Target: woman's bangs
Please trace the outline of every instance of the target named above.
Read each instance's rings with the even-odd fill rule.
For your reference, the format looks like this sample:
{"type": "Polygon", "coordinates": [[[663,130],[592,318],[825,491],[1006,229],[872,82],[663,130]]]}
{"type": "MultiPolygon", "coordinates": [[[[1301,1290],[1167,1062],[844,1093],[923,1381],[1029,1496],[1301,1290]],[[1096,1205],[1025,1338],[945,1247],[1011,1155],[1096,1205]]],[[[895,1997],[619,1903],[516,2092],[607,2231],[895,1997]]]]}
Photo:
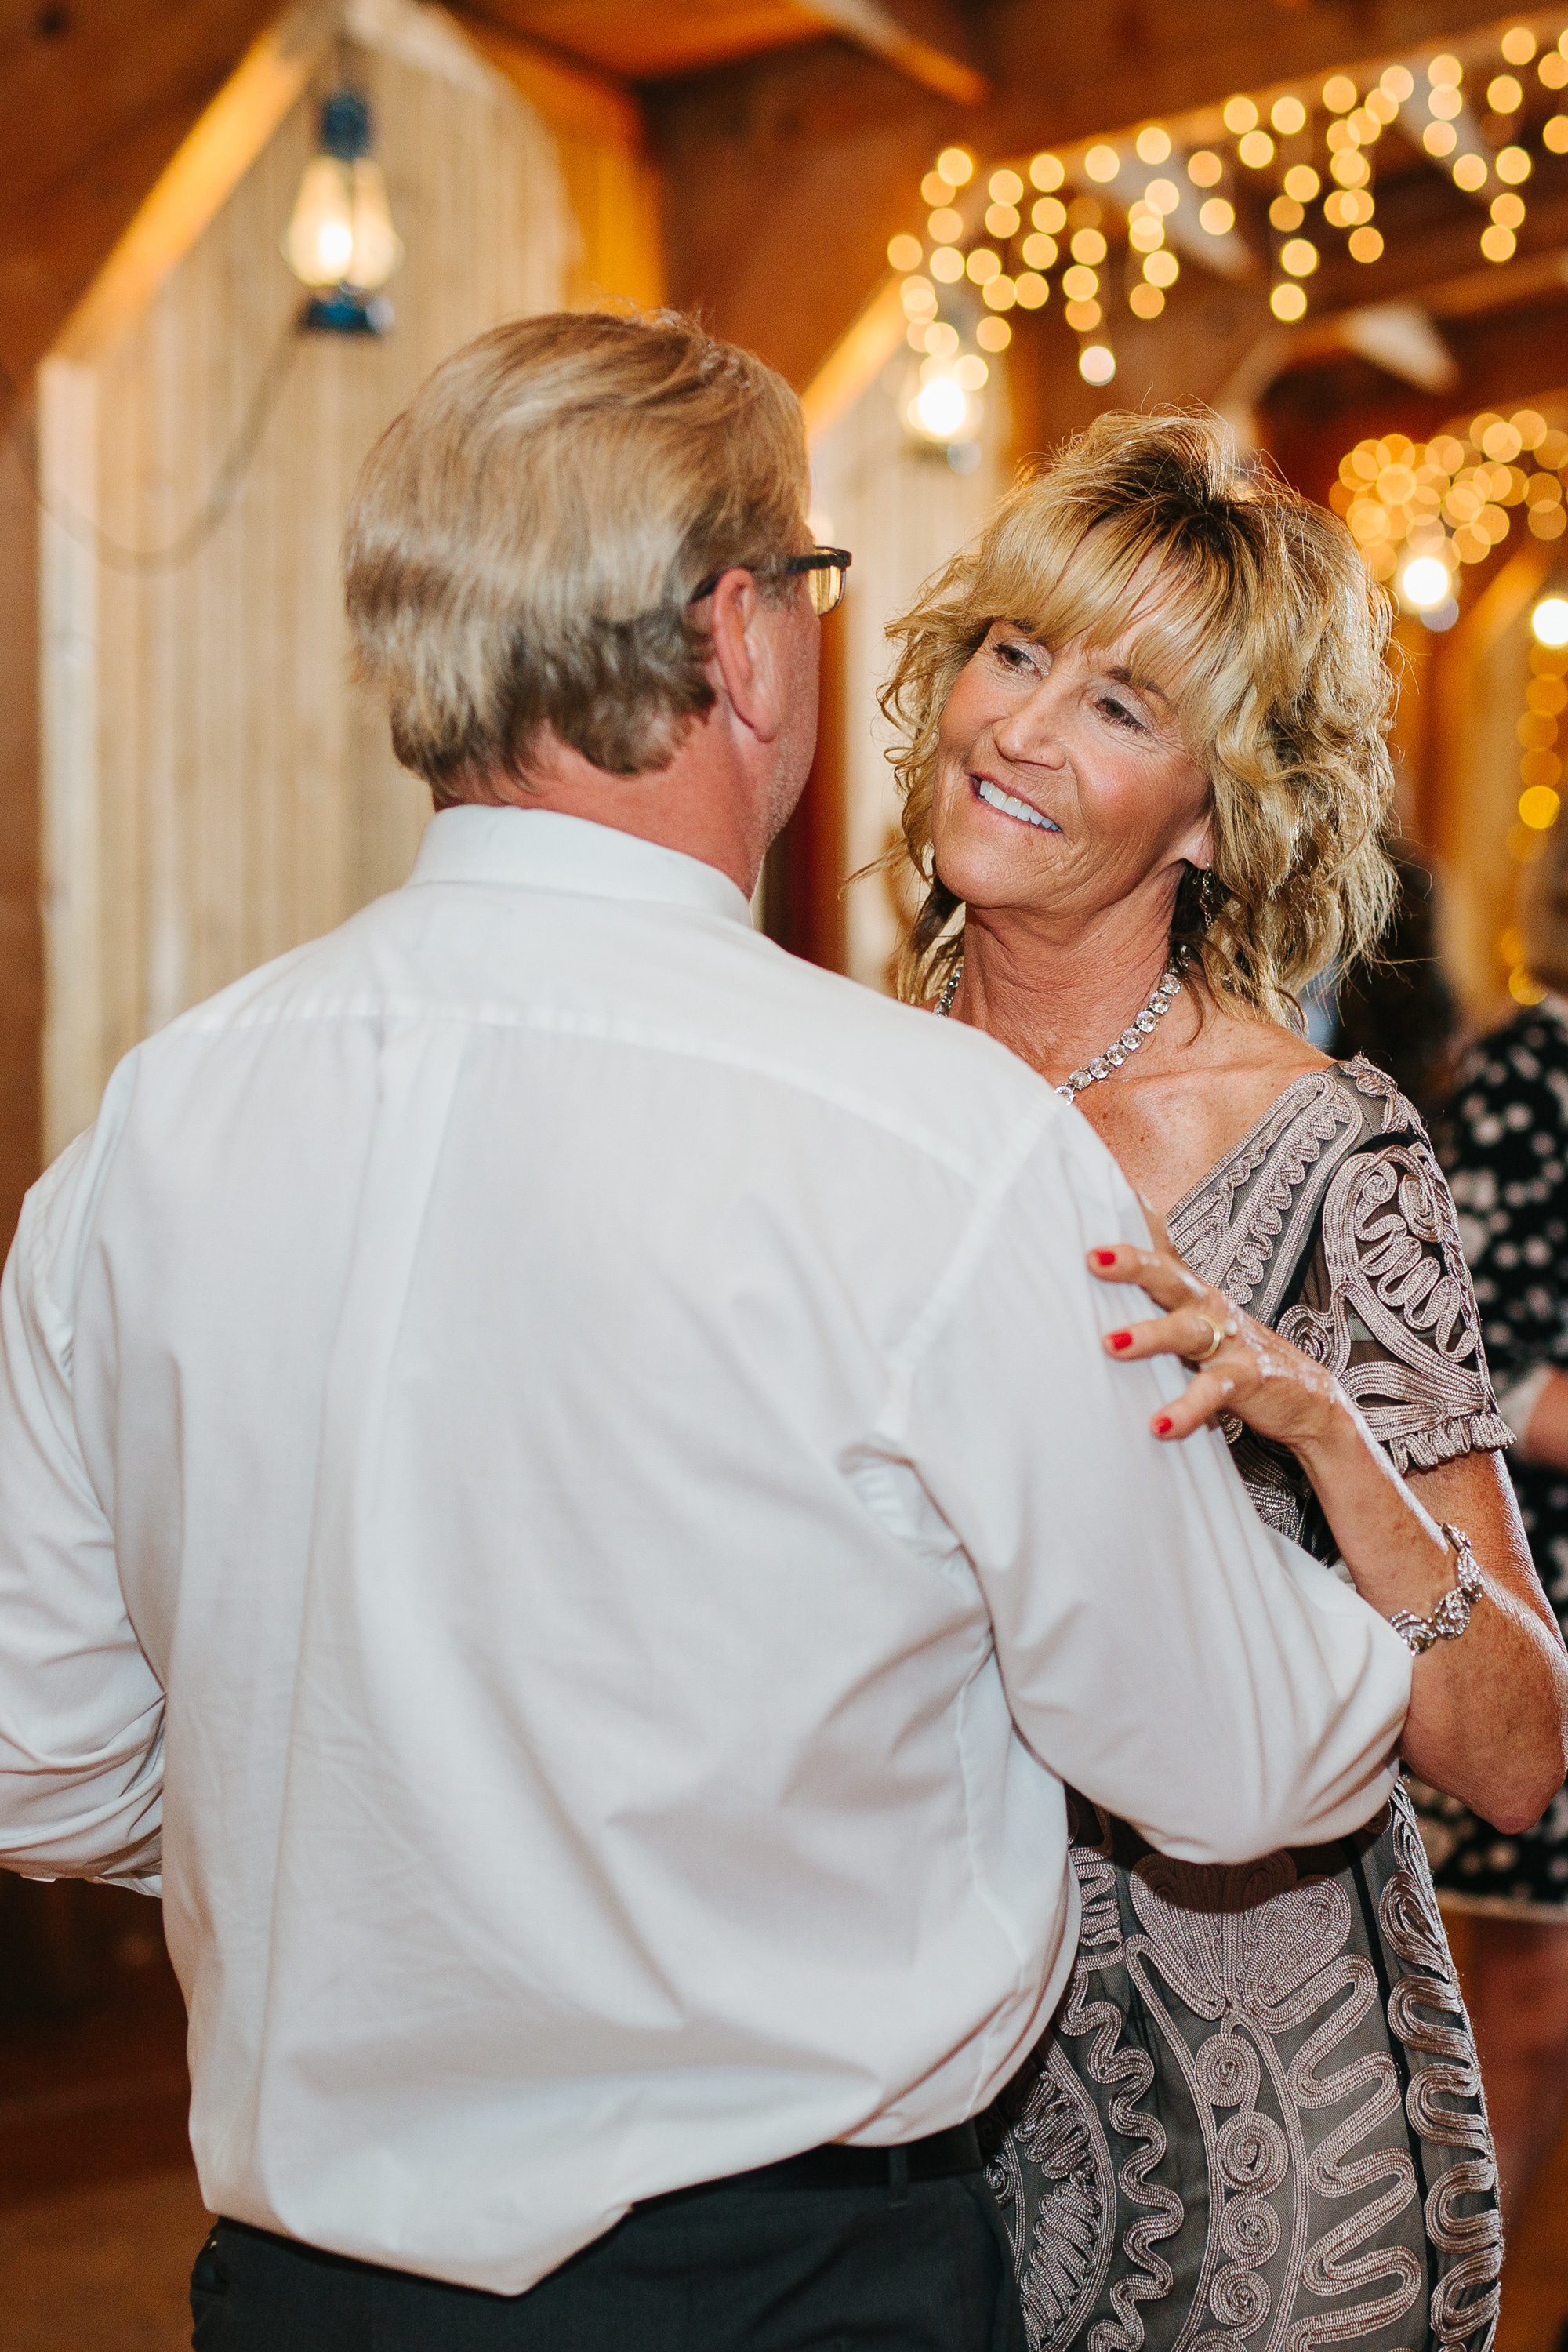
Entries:
{"type": "Polygon", "coordinates": [[[1099,651],[1116,646],[1131,669],[1158,688],[1179,714],[1195,751],[1212,741],[1215,703],[1232,699],[1224,688],[1237,652],[1233,610],[1236,584],[1226,567],[1201,546],[1172,544],[1170,536],[1136,511],[1122,510],[1083,530],[1080,519],[1069,513],[1058,517],[1046,562],[1037,538],[1005,567],[1005,585],[1013,593],[994,604],[994,618],[1011,620],[1049,647],[1080,638],[1099,651]]]}

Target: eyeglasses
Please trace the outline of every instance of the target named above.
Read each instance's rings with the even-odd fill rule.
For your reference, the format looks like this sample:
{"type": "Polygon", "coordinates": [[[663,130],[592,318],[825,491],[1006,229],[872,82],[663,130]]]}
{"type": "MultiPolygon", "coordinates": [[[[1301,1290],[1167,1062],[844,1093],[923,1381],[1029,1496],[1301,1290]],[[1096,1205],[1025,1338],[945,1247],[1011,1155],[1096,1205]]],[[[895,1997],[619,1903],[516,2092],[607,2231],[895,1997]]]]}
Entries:
{"type": "MultiPolygon", "coordinates": [[[[852,554],[845,549],[817,546],[806,553],[769,562],[725,567],[748,570],[760,576],[772,574],[805,575],[815,613],[825,618],[843,601],[852,554]]],[[[695,604],[712,593],[723,575],[721,572],[708,578],[692,594],[688,603],[695,604]]]]}

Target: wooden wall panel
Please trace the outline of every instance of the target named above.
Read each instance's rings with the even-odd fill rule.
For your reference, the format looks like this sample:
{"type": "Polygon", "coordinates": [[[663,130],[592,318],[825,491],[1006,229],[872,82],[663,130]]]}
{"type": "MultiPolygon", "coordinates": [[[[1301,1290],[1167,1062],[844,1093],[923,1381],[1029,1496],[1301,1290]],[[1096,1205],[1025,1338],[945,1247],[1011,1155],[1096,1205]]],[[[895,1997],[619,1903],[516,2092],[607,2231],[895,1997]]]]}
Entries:
{"type": "MultiPolygon", "coordinates": [[[[47,1141],[54,1150],[91,1117],[107,1071],[147,1031],[404,878],[428,809],[425,791],[393,762],[383,720],[348,688],[338,575],[342,520],[358,466],[378,433],[438,359],[491,322],[562,302],[574,245],[553,139],[513,90],[453,37],[419,52],[367,57],[383,157],[408,259],[392,287],[397,325],[384,341],[304,338],[232,509],[190,561],[141,568],[86,553],[79,523],[45,531],[45,599],[52,633],[53,724],[46,753],[56,890],[50,921],[47,1141]]],[[[56,504],[98,527],[117,548],[155,552],[174,544],[200,510],[300,299],[278,247],[314,129],[314,106],[302,100],[142,314],[91,368],[52,362],[42,381],[56,504]]]]}
{"type": "MultiPolygon", "coordinates": [[[[38,898],[37,671],[37,511],[15,440],[0,437],[0,1254],[7,1247],[22,1195],[37,1171],[40,1142],[40,1035],[42,1000],[42,946],[38,898]]],[[[15,433],[26,438],[27,419],[13,419],[15,433]]]]}
{"type": "MultiPolygon", "coordinates": [[[[814,530],[818,538],[847,547],[855,557],[840,621],[843,671],[843,869],[853,874],[880,856],[895,835],[899,804],[886,753],[889,737],[876,703],[876,692],[891,666],[885,625],[910,602],[922,582],[973,535],[1008,480],[1011,422],[1005,366],[994,362],[973,470],[955,472],[940,451],[919,446],[904,428],[903,408],[915,384],[915,364],[907,346],[887,362],[853,404],[812,440],[814,530]]],[[[899,915],[886,877],[877,872],[852,885],[844,898],[843,968],[869,985],[884,988],[900,935],[899,915]]]]}

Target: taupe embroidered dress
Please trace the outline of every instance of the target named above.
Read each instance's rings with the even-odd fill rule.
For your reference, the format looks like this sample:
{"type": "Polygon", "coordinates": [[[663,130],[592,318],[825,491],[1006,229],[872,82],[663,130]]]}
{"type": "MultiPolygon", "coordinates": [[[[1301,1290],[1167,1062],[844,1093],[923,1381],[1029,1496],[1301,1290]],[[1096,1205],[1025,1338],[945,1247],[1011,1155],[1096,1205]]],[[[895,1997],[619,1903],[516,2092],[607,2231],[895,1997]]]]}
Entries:
{"type": "MultiPolygon", "coordinates": [[[[1487,2352],[1496,2329],[1500,2246],[1493,2158],[1473,2045],[1410,1804],[1400,1791],[1388,1815],[1355,1840],[1230,1869],[1195,1867],[1156,1855],[1125,1825],[1079,1801],[1073,1857],[1084,1909],[1077,1969],[1049,2032],[991,2117],[992,2176],[1016,2252],[1031,2352],[1304,2352],[1346,2343],[1371,2352],[1487,2352]]],[[[1400,1468],[1420,1469],[1508,1442],[1491,1394],[1450,1198],[1418,1117],[1388,1078],[1360,1058],[1300,1079],[1171,1215],[1173,1239],[1195,1270],[1337,1373],[1400,1468]]],[[[1332,1544],[1292,1458],[1235,1428],[1234,1455],[1261,1514],[1331,1564],[1332,1544]]]]}

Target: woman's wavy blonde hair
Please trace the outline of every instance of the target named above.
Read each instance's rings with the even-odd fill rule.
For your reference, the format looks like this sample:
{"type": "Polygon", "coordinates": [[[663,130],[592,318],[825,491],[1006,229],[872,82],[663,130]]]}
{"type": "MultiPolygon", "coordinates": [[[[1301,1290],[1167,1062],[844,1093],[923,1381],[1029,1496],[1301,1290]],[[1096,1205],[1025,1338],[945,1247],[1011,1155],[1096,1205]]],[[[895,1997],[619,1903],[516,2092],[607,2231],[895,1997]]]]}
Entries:
{"type": "Polygon", "coordinates": [[[1215,840],[1213,878],[1187,871],[1173,906],[1172,944],[1194,955],[1215,998],[1237,1009],[1298,1021],[1297,992],[1326,967],[1372,951],[1394,906],[1394,878],[1384,849],[1394,783],[1385,740],[1395,692],[1387,657],[1391,601],[1371,580],[1344,526],[1258,463],[1241,458],[1228,428],[1212,414],[1105,414],[1057,456],[1030,468],[1000,504],[976,541],[937,573],[888,632],[900,652],[880,701],[902,740],[891,754],[902,801],[902,843],[891,863],[911,868],[922,896],[896,970],[900,995],[925,1003],[962,953],[961,905],[932,866],[931,813],[942,714],[953,684],[994,621],[1011,622],[1047,646],[1132,638],[1131,660],[1172,695],[1188,746],[1210,776],[1215,840]]]}

